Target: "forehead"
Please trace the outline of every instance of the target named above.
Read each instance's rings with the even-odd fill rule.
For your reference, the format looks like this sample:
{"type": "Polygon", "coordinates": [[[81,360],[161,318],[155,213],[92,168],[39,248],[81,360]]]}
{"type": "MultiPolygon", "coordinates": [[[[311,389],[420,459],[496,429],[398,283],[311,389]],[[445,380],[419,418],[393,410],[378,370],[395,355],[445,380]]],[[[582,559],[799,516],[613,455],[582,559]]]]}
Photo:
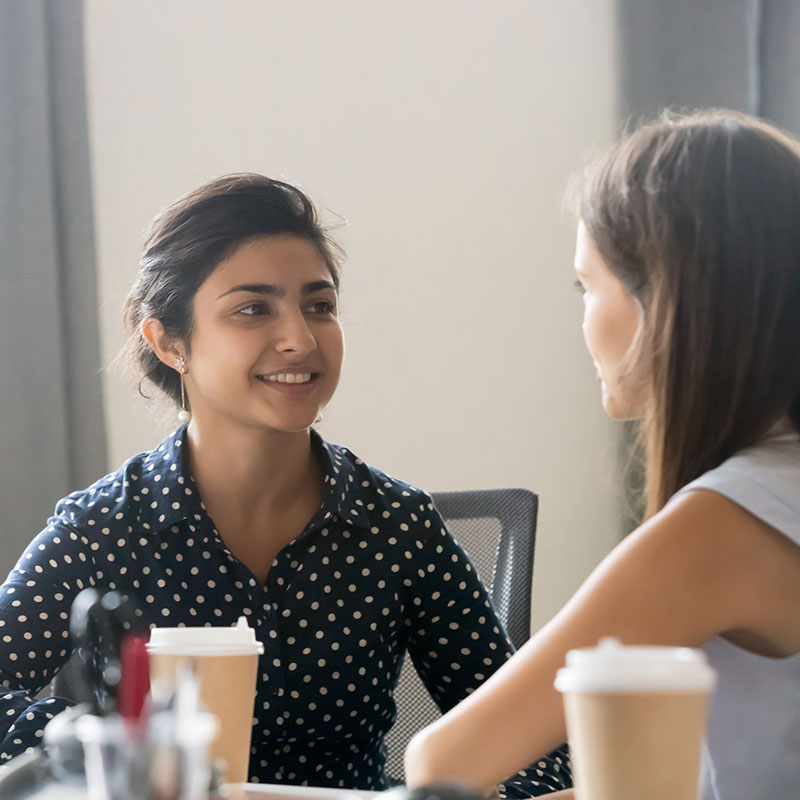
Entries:
{"type": "Polygon", "coordinates": [[[320,251],[309,241],[300,237],[288,235],[255,237],[242,244],[216,267],[205,282],[211,289],[239,283],[258,282],[269,283],[288,287],[318,280],[330,280],[330,270],[320,251]]]}

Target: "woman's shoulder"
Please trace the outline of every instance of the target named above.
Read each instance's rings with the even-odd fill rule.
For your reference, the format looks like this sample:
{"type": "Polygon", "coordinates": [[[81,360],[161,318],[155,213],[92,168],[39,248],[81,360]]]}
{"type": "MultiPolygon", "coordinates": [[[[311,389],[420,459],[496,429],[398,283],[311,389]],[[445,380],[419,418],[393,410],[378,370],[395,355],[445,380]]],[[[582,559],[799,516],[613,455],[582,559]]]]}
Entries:
{"type": "Polygon", "coordinates": [[[768,440],[742,450],[688,484],[676,493],[674,500],[696,490],[708,490],[720,495],[800,544],[800,440],[796,436],[768,440]]]}
{"type": "Polygon", "coordinates": [[[410,483],[395,477],[369,464],[345,446],[322,442],[328,455],[328,479],[340,492],[340,496],[347,498],[346,503],[363,522],[373,528],[383,530],[387,525],[406,534],[425,531],[438,530],[441,526],[430,494],[410,483]]]}
{"type": "Polygon", "coordinates": [[[150,527],[163,513],[165,504],[177,504],[177,494],[184,495],[188,486],[182,467],[181,451],[183,436],[180,428],[150,451],[143,451],[127,459],[118,469],[103,476],[87,487],[72,492],[58,501],[49,525],[60,523],[75,530],[88,531],[93,529],[100,533],[109,534],[116,528],[129,525],[133,519],[143,526],[150,527]]]}
{"type": "Polygon", "coordinates": [[[412,484],[391,475],[376,467],[369,464],[347,447],[342,445],[322,442],[331,455],[334,468],[340,470],[344,467],[349,474],[348,480],[364,489],[368,489],[400,503],[419,502],[432,503],[429,493],[412,484]]]}

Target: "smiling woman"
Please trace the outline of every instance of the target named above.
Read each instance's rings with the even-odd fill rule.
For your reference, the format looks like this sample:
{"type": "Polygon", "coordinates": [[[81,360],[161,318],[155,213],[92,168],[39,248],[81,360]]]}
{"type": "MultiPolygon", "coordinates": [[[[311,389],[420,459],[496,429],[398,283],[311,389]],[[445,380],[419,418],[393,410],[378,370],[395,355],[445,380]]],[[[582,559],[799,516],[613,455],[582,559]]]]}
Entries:
{"type": "Polygon", "coordinates": [[[337,291],[325,261],[315,246],[296,235],[259,236],[243,244],[220,263],[199,288],[193,300],[193,322],[190,346],[169,336],[161,322],[153,315],[142,322],[142,333],[154,353],[167,366],[183,358],[186,388],[195,421],[204,420],[204,427],[239,425],[282,431],[306,430],[331,398],[339,382],[343,353],[343,336],[337,313],[337,291]]]}
{"type": "MultiPolygon", "coordinates": [[[[45,530],[33,541],[0,592],[0,678],[9,689],[0,701],[0,717],[10,726],[0,748],[5,759],[38,742],[44,723],[65,701],[35,702],[32,695],[58,671],[70,655],[64,640],[70,603],[82,585],[107,586],[142,600],[142,620],[150,626],[232,625],[244,614],[264,647],[257,680],[249,776],[253,781],[387,789],[385,735],[395,719],[394,689],[405,652],[409,652],[428,690],[443,710],[453,707],[506,661],[513,649],[469,560],[447,530],[429,495],[364,464],[349,449],[324,442],[312,427],[337,388],[345,349],[338,311],[339,275],[334,246],[326,237],[307,198],[297,188],[256,174],[221,177],[180,199],[155,218],[147,239],[138,277],[125,305],[129,360],[139,372],[182,408],[179,428],[151,452],[132,457],[118,471],[60,501],[45,530]],[[43,613],[35,623],[16,610],[36,602],[43,613]],[[17,661],[26,652],[24,671],[17,661]]],[[[551,792],[570,782],[565,754],[553,754],[507,782],[503,794],[521,796],[551,792]]]]}

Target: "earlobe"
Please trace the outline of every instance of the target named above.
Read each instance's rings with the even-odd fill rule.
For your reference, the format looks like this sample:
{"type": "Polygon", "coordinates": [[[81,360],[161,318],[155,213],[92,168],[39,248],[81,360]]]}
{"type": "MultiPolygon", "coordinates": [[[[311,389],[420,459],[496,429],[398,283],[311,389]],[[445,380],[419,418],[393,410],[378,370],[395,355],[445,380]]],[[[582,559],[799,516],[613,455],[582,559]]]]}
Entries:
{"type": "Polygon", "coordinates": [[[185,358],[181,344],[168,336],[160,320],[153,317],[148,317],[141,322],[141,334],[151,349],[161,362],[173,369],[178,368],[181,372],[185,372],[185,358]],[[182,365],[183,369],[177,367],[178,362],[182,365]]]}

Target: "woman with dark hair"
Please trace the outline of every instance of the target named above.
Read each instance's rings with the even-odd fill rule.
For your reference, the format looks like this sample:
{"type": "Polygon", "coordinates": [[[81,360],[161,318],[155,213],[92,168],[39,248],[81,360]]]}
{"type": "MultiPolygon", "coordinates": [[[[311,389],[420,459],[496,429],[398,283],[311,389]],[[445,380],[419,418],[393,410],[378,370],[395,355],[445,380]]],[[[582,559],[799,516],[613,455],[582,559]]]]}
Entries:
{"type": "Polygon", "coordinates": [[[601,384],[604,409],[615,419],[641,419],[646,456],[646,521],[606,558],[561,612],[479,690],[412,741],[405,759],[412,784],[449,777],[482,789],[566,738],[562,701],[552,682],[569,649],[593,646],[603,637],[613,636],[627,644],[701,646],[719,677],[711,705],[705,798],[797,797],[800,774],[800,360],[800,143],[759,120],[732,112],[712,111],[681,116],[668,115],[629,134],[593,166],[583,183],[575,265],[584,304],[583,332],[601,384]]]}
{"type": "MultiPolygon", "coordinates": [[[[334,250],[305,195],[295,187],[255,174],[221,177],[178,200],[155,218],[146,241],[138,278],[125,304],[129,357],[143,378],[161,388],[180,408],[180,427],[151,452],[134,456],[115,472],[61,500],[43,532],[30,545],[0,591],[0,676],[8,691],[0,699],[0,714],[7,732],[0,748],[5,759],[39,742],[44,724],[66,701],[52,698],[37,703],[32,696],[58,672],[70,655],[67,620],[73,598],[85,586],[108,587],[140,599],[142,621],[151,626],[232,625],[243,614],[266,649],[259,666],[252,738],[251,781],[387,789],[384,737],[395,717],[394,688],[406,650],[438,705],[450,709],[510,657],[511,647],[469,559],[453,540],[427,494],[371,468],[345,448],[325,443],[311,427],[337,388],[343,357],[343,337],[338,312],[339,270],[334,250]]],[[[516,777],[506,786],[509,796],[548,792],[563,786],[569,775],[557,753],[543,768],[516,777]]]]}

